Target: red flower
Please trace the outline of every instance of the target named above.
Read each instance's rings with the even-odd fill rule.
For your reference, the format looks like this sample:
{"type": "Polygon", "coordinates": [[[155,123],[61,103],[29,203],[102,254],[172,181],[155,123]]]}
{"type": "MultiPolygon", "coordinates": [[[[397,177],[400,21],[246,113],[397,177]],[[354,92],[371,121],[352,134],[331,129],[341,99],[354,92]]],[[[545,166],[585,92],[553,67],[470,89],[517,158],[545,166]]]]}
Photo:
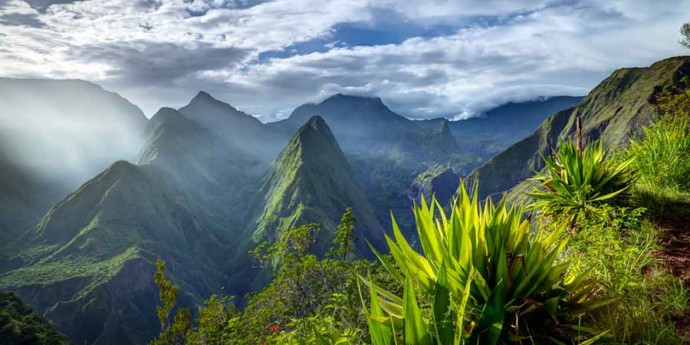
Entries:
{"type": "Polygon", "coordinates": [[[273,333],[278,333],[280,330],[280,325],[276,323],[276,324],[269,326],[269,331],[273,333]]]}

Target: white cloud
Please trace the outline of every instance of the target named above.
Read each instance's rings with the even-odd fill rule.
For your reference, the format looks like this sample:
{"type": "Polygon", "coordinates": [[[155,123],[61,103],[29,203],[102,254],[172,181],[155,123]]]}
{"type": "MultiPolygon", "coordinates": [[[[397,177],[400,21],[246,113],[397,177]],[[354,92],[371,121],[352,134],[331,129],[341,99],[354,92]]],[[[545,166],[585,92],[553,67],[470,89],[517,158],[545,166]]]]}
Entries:
{"type": "Polygon", "coordinates": [[[258,2],[207,0],[91,0],[50,6],[42,13],[17,0],[10,0],[0,8],[0,76],[25,76],[59,78],[81,78],[107,85],[143,107],[149,115],[162,105],[180,106],[201,88],[241,108],[269,120],[304,102],[317,100],[332,92],[378,95],[395,110],[412,117],[467,116],[499,102],[521,100],[543,95],[584,93],[617,67],[647,65],[658,59],[685,52],[677,43],[678,29],[690,11],[690,2],[677,0],[661,1],[628,0],[563,2],[559,1],[451,1],[335,0],[327,2],[313,0],[258,2]],[[342,46],[336,27],[345,23],[362,23],[375,27],[382,8],[399,16],[397,25],[448,25],[455,31],[447,36],[408,39],[401,43],[372,46],[342,46]],[[325,37],[321,52],[260,60],[261,53],[286,49],[299,42],[307,42],[325,37]],[[3,16],[15,15],[13,21],[2,21],[3,16]]]}

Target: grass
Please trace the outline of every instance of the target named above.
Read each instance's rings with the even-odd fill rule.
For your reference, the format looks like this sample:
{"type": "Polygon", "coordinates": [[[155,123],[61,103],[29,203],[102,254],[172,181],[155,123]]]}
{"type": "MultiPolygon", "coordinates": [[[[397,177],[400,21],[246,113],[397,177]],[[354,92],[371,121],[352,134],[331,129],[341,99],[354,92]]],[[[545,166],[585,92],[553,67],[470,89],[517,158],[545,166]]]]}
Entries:
{"type": "Polygon", "coordinates": [[[55,261],[45,262],[41,262],[29,267],[22,268],[0,275],[0,280],[2,283],[2,287],[10,287],[15,288],[27,285],[48,285],[55,282],[64,281],[77,278],[84,278],[93,279],[96,281],[104,281],[115,275],[125,262],[139,256],[138,248],[129,248],[121,254],[110,259],[99,261],[95,261],[81,257],[66,257],[55,261]]]}
{"type": "Polygon", "coordinates": [[[608,330],[611,343],[681,344],[681,338],[675,333],[673,320],[687,312],[688,296],[681,280],[672,275],[658,256],[660,248],[659,242],[660,230],[657,225],[650,221],[642,208],[631,209],[622,207],[606,206],[607,218],[579,218],[578,223],[579,232],[571,235],[566,257],[576,257],[581,268],[588,270],[590,275],[601,282],[599,294],[618,297],[618,302],[600,310],[594,317],[586,322],[591,327],[608,330]]]}
{"type": "MultiPolygon", "coordinates": [[[[632,168],[636,171],[638,179],[631,190],[631,197],[614,206],[608,205],[601,208],[609,216],[582,218],[578,220],[580,232],[572,236],[568,254],[578,256],[582,266],[590,269],[590,274],[603,282],[602,292],[614,293],[620,297],[619,303],[609,306],[591,322],[611,330],[612,342],[656,344],[680,344],[684,341],[676,331],[675,322],[690,313],[688,303],[690,296],[682,279],[671,272],[665,252],[670,250],[662,245],[665,237],[676,236],[671,231],[680,224],[687,225],[682,219],[690,219],[690,129],[687,124],[690,118],[687,114],[669,113],[644,129],[644,135],[632,140],[630,146],[621,152],[614,160],[625,161],[632,159],[632,168]]],[[[687,92],[679,95],[688,97],[687,92]]]]}

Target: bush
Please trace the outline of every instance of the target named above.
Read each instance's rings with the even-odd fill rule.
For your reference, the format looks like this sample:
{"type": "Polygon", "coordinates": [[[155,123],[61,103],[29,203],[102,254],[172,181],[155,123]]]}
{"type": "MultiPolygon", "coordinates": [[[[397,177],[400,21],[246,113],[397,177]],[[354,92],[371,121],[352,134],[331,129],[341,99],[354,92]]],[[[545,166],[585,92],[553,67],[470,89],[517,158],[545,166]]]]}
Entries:
{"type": "MultiPolygon", "coordinates": [[[[369,315],[370,330],[373,344],[392,344],[394,337],[402,336],[405,344],[515,343],[523,341],[541,343],[551,342],[572,343],[594,336],[592,332],[578,326],[579,320],[594,310],[612,301],[603,299],[594,300],[589,297],[595,290],[597,283],[570,269],[570,262],[557,262],[567,242],[561,239],[562,230],[547,234],[540,231],[532,232],[529,220],[524,219],[521,208],[507,207],[504,199],[496,206],[489,200],[482,207],[476,195],[470,196],[462,184],[449,219],[435,199],[430,206],[423,202],[413,207],[422,253],[414,251],[393,220],[394,240],[386,237],[394,261],[404,274],[391,269],[391,275],[405,286],[403,295],[399,296],[371,283],[367,283],[372,297],[369,315]]],[[[391,267],[392,262],[379,255],[384,267],[391,267]]]]}
{"type": "Polygon", "coordinates": [[[690,190],[690,159],[686,159],[690,152],[690,129],[688,125],[690,121],[690,116],[685,113],[674,114],[670,113],[657,120],[651,125],[645,128],[643,137],[631,141],[630,147],[627,151],[629,156],[635,159],[634,166],[640,173],[640,182],[645,186],[654,186],[654,188],[668,188],[680,190],[690,190]]]}
{"type": "Polygon", "coordinates": [[[546,173],[538,172],[532,180],[539,182],[544,189],[537,188],[529,195],[537,200],[529,208],[539,211],[548,216],[554,216],[562,219],[566,218],[573,225],[578,214],[596,214],[600,205],[611,202],[623,196],[633,184],[635,178],[631,168],[633,162],[632,158],[622,161],[610,159],[608,151],[603,148],[602,141],[589,144],[580,152],[571,139],[561,143],[557,151],[550,157],[542,157],[546,166],[546,173]]]}

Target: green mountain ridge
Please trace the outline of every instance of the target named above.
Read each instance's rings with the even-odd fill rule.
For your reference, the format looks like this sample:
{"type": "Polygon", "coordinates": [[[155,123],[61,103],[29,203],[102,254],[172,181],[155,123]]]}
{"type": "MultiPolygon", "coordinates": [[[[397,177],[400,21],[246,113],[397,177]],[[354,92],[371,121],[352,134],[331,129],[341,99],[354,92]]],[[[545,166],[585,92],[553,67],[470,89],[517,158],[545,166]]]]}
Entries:
{"type": "Polygon", "coordinates": [[[353,171],[323,118],[315,116],[299,129],[277,159],[274,167],[265,178],[260,194],[264,195],[265,205],[262,214],[258,218],[258,226],[252,237],[258,239],[270,239],[275,240],[278,233],[309,222],[321,222],[324,230],[331,235],[335,233],[338,219],[347,207],[352,207],[358,221],[358,234],[373,240],[381,240],[383,229],[376,219],[373,208],[362,186],[356,179],[353,171]]]}
{"type": "Polygon", "coordinates": [[[559,139],[572,136],[576,129],[576,119],[581,116],[583,127],[583,137],[587,140],[601,139],[606,146],[614,146],[625,145],[633,135],[639,134],[641,127],[649,123],[655,113],[655,99],[661,90],[678,84],[682,77],[690,74],[690,56],[668,58],[645,68],[625,68],[617,70],[593,89],[576,107],[556,113],[542,123],[532,135],[520,141],[486,162],[470,174],[469,178],[480,182],[480,196],[486,196],[507,191],[532,176],[534,172],[542,169],[544,165],[539,154],[547,154],[550,147],[554,147],[559,139]]]}
{"type": "Polygon", "coordinates": [[[119,343],[144,343],[155,333],[156,325],[155,313],[156,290],[151,279],[156,258],[162,257],[172,263],[173,275],[180,285],[188,303],[217,291],[227,280],[222,265],[213,259],[232,251],[223,222],[178,186],[175,181],[153,166],[137,166],[122,161],[114,164],[51,209],[36,228],[23,237],[23,249],[12,261],[19,268],[0,274],[0,281],[3,288],[15,291],[38,310],[56,322],[57,328],[79,343],[109,344],[114,338],[119,343]]]}
{"type": "MultiPolygon", "coordinates": [[[[0,215],[0,240],[1,256],[10,255],[16,248],[12,242],[36,224],[51,206],[86,180],[94,176],[113,162],[120,159],[134,159],[141,142],[141,135],[147,120],[140,109],[119,95],[105,90],[101,86],[80,80],[23,79],[0,78],[0,215]]],[[[0,262],[0,267],[5,266],[5,262],[0,262]]]]}

